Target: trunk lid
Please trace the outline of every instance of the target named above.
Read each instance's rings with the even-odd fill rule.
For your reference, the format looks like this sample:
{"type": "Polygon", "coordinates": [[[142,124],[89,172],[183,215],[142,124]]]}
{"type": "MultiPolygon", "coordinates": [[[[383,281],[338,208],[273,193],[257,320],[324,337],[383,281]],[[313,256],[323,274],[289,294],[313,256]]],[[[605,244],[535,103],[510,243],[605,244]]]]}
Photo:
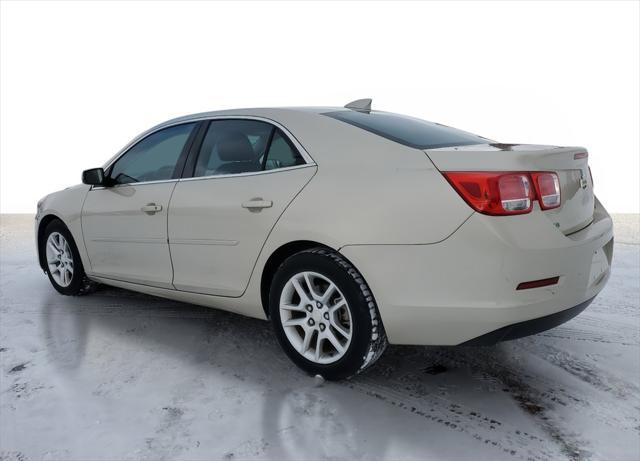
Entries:
{"type": "Polygon", "coordinates": [[[558,208],[541,211],[538,204],[534,209],[543,212],[565,236],[589,226],[593,219],[595,201],[591,176],[589,171],[587,150],[581,147],[565,147],[519,144],[493,144],[488,144],[441,148],[425,150],[426,154],[440,171],[516,171],[520,172],[543,171],[553,171],[558,175],[561,191],[561,204],[558,208]]]}

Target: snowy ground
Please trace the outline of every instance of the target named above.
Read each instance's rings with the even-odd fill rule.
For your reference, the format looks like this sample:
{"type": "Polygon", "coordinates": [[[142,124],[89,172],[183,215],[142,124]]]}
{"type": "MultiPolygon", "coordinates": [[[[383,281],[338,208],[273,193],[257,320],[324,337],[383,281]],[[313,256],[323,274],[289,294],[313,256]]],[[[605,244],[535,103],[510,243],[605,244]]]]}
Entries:
{"type": "Polygon", "coordinates": [[[623,218],[619,234],[625,236],[615,248],[613,274],[607,288],[585,312],[567,324],[539,335],[486,348],[390,347],[375,367],[348,382],[318,384],[295,368],[280,350],[267,322],[109,288],[80,299],[59,296],[36,265],[30,217],[4,215],[0,227],[0,460],[71,459],[75,460],[246,459],[425,459],[538,460],[575,459],[640,460],[640,257],[637,236],[637,216],[623,218]]]}

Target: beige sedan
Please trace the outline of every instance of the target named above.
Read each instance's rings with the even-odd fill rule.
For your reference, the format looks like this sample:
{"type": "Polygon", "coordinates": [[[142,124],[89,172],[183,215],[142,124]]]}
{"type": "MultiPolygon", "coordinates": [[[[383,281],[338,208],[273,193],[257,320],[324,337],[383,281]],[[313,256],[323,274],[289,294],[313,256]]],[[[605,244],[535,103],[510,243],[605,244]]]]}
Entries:
{"type": "Polygon", "coordinates": [[[84,171],[82,184],[46,196],[37,204],[36,229],[39,262],[55,289],[64,295],[80,295],[101,283],[270,320],[285,352],[301,369],[333,379],[348,377],[372,365],[389,343],[427,345],[488,344],[532,334],[560,324],[581,312],[607,283],[613,248],[612,220],[594,195],[587,152],[584,148],[499,143],[443,125],[372,109],[370,100],[358,100],[342,108],[326,107],[229,110],[192,115],[165,122],[141,134],[102,167],[84,171]]]}

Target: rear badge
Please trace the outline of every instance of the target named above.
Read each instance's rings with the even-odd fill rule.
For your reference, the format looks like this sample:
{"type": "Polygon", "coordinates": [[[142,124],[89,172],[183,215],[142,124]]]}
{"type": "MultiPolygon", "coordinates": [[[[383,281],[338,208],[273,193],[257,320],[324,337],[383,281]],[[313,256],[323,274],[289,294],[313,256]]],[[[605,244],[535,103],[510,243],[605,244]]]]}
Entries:
{"type": "Polygon", "coordinates": [[[579,182],[580,186],[582,189],[586,189],[588,184],[583,171],[581,169],[581,176],[579,182]]]}

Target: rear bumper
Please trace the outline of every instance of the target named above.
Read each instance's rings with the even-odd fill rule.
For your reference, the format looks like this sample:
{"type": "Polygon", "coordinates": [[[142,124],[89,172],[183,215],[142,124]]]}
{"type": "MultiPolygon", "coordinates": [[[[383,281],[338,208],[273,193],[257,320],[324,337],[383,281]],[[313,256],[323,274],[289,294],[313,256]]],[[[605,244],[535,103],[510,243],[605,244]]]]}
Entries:
{"type": "Polygon", "coordinates": [[[497,217],[474,214],[449,238],[437,244],[425,245],[356,245],[343,247],[341,251],[362,273],[376,298],[389,341],[394,344],[451,345],[479,342],[482,335],[493,334],[481,342],[511,339],[553,327],[577,314],[579,305],[583,309],[604,287],[609,277],[613,246],[613,228],[611,219],[600,203],[596,201],[594,220],[590,226],[570,236],[563,235],[545,214],[539,210],[530,214],[511,217],[497,217]],[[519,283],[559,276],[558,283],[550,286],[521,290],[515,290],[519,283]]]}
{"type": "Polygon", "coordinates": [[[463,343],[460,345],[467,346],[487,346],[496,344],[500,342],[516,339],[539,333],[548,330],[564,323],[575,317],[583,311],[590,305],[594,298],[591,298],[571,308],[563,310],[559,312],[542,317],[521,322],[503,327],[463,343]]]}

